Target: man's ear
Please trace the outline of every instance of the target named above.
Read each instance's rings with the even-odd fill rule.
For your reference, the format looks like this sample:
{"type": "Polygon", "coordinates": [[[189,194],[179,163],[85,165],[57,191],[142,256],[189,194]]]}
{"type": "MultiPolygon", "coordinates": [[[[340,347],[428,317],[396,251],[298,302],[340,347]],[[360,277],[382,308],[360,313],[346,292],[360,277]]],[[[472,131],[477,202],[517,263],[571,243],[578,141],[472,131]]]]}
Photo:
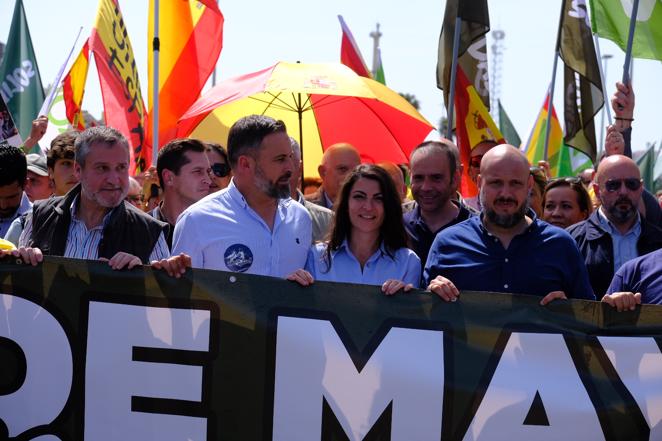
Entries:
{"type": "Polygon", "coordinates": [[[326,168],[324,165],[320,164],[318,167],[318,173],[320,176],[320,178],[324,179],[326,172],[326,168]]]}
{"type": "Polygon", "coordinates": [[[167,169],[163,169],[161,173],[162,178],[164,187],[164,190],[166,186],[167,187],[171,186],[173,183],[173,176],[175,175],[172,171],[167,169]]]}
{"type": "Polygon", "coordinates": [[[245,171],[249,170],[253,168],[253,164],[255,161],[251,156],[247,155],[241,155],[237,160],[237,171],[245,171]]]}
{"type": "Polygon", "coordinates": [[[598,183],[594,181],[591,185],[593,189],[595,195],[598,200],[600,199],[600,188],[598,183]]]}

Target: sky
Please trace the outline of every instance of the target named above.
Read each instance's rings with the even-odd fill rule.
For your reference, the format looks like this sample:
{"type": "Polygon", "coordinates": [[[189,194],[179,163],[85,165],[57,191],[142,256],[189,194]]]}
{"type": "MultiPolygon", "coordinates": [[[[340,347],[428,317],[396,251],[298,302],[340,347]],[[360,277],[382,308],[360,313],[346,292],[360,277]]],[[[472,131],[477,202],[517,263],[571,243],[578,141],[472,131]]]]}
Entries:
{"type": "MultiPolygon", "coordinates": [[[[436,70],[438,39],[443,19],[445,1],[411,0],[405,2],[366,0],[281,0],[221,1],[219,5],[225,17],[223,48],[217,66],[217,81],[260,70],[281,61],[322,62],[339,62],[341,33],[337,15],[341,14],[351,30],[368,66],[372,65],[373,40],[369,35],[378,22],[382,33],[380,44],[387,85],[398,92],[414,94],[421,105],[421,112],[435,127],[445,113],[442,92],[436,88],[436,70]]],[[[505,31],[501,60],[499,97],[523,140],[527,139],[551,79],[561,0],[489,0],[491,30],[505,31]]],[[[82,37],[90,34],[99,2],[92,0],[23,0],[44,87],[52,82],[72,45],[79,28],[83,27],[82,37]]],[[[662,62],[636,59],[634,64],[633,83],[636,95],[636,103],[633,127],[633,150],[643,150],[648,142],[662,142],[658,109],[662,100],[662,87],[658,86],[662,73],[662,62]]],[[[138,65],[143,96],[147,100],[147,11],[148,0],[119,0],[138,65]]],[[[624,52],[608,40],[600,39],[600,52],[614,56],[607,61],[606,87],[609,97],[614,92],[614,83],[622,77],[624,52]]],[[[96,71],[91,67],[83,107],[99,118],[103,109],[96,71]]],[[[15,0],[0,0],[0,41],[7,40],[15,0]]],[[[563,107],[562,86],[562,63],[559,63],[554,104],[558,112],[563,107]]],[[[494,64],[492,53],[488,51],[488,63],[494,64]]],[[[488,47],[493,44],[491,31],[488,35],[488,47]]],[[[81,36],[76,50],[84,43],[81,36]]],[[[599,116],[595,127],[602,127],[599,116]]]]}

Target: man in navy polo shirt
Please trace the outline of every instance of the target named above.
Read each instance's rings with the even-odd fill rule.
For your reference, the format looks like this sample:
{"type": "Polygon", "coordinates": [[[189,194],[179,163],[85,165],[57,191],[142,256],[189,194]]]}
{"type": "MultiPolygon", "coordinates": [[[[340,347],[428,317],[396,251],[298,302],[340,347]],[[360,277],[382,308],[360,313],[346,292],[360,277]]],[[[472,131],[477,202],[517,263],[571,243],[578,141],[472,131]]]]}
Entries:
{"type": "Polygon", "coordinates": [[[611,305],[619,311],[634,310],[636,304],[662,304],[662,249],[653,252],[626,262],[615,274],[602,301],[611,305]]]}
{"type": "Polygon", "coordinates": [[[480,215],[446,229],[439,233],[434,241],[426,264],[424,276],[430,291],[434,292],[447,301],[456,301],[460,290],[467,290],[530,294],[542,297],[541,304],[546,304],[555,299],[567,297],[595,300],[588,278],[588,274],[581,255],[573,239],[563,230],[541,221],[527,208],[529,195],[533,182],[529,172],[529,162],[519,150],[509,145],[500,145],[492,149],[482,158],[478,180],[483,208],[480,215]]]}

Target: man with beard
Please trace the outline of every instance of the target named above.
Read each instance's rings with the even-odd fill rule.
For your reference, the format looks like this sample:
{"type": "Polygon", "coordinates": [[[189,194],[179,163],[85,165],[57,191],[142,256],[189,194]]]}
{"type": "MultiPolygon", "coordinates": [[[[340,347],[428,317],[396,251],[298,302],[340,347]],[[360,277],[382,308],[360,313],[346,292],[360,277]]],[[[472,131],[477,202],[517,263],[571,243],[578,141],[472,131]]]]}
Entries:
{"type": "Polygon", "coordinates": [[[82,132],[75,141],[75,162],[76,172],[81,181],[65,195],[35,202],[31,216],[27,217],[25,228],[19,239],[20,248],[12,253],[27,263],[35,265],[41,261],[43,255],[50,255],[92,260],[104,260],[114,269],[131,268],[151,261],[157,268],[164,268],[172,275],[181,275],[187,262],[186,258],[178,257],[168,262],[169,252],[164,233],[165,225],[133,207],[124,199],[128,191],[129,146],[125,137],[115,129],[108,127],[92,127],[82,132]],[[170,266],[174,260],[175,267],[170,266]]]}
{"type": "Polygon", "coordinates": [[[228,155],[233,177],[228,187],[210,195],[186,209],[179,218],[174,231],[173,252],[191,255],[192,267],[283,277],[304,266],[311,243],[312,227],[310,216],[304,207],[290,199],[290,181],[293,171],[292,148],[284,123],[265,116],[251,115],[238,120],[230,129],[228,137],[228,155]]]}
{"type": "Polygon", "coordinates": [[[662,230],[642,217],[637,208],[642,195],[643,187],[639,169],[633,160],[623,155],[611,155],[601,161],[593,184],[593,189],[602,206],[586,220],[570,227],[568,231],[578,244],[588,270],[591,283],[596,296],[600,299],[605,294],[615,272],[626,262],[644,254],[654,251],[662,247],[662,230]]]}
{"type": "Polygon", "coordinates": [[[457,166],[459,153],[456,146],[447,140],[442,141],[426,141],[415,148],[410,155],[411,185],[412,194],[415,201],[414,208],[404,214],[404,224],[411,243],[411,247],[419,257],[423,266],[427,259],[430,248],[435,238],[439,232],[446,228],[468,219],[472,214],[465,206],[452,199],[461,177],[461,172],[457,166]]]}
{"type": "Polygon", "coordinates": [[[435,237],[426,265],[424,277],[430,291],[434,292],[447,301],[456,301],[460,290],[466,290],[528,294],[540,296],[542,306],[558,298],[580,298],[594,300],[585,265],[575,243],[565,231],[537,219],[532,211],[527,209],[528,196],[533,184],[528,161],[518,149],[509,145],[499,145],[487,152],[482,159],[478,179],[482,209],[481,214],[444,230],[435,237]]]}

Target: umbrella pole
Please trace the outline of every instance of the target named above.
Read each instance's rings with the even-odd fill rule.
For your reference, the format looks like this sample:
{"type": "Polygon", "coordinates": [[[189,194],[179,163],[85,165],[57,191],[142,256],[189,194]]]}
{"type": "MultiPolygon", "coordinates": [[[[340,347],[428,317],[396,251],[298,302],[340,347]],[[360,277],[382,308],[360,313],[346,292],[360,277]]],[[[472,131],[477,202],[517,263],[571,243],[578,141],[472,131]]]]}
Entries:
{"type": "Polygon", "coordinates": [[[304,146],[302,130],[302,115],[303,111],[301,103],[301,95],[299,92],[298,97],[298,103],[297,108],[299,127],[299,141],[301,153],[301,187],[303,190],[304,174],[304,146]]]}

